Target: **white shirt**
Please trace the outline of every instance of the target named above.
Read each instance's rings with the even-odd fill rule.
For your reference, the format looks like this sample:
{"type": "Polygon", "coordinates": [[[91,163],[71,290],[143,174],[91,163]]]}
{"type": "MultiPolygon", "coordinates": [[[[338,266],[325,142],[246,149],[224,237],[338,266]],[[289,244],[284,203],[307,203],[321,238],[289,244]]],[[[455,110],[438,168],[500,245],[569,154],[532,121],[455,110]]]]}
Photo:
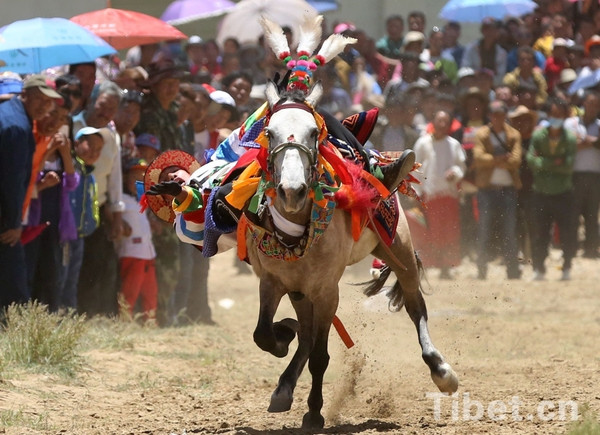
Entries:
{"type": "Polygon", "coordinates": [[[152,236],[150,224],[147,215],[147,210],[143,213],[139,212],[140,206],[134,196],[124,193],[123,198],[125,205],[125,209],[123,212],[123,219],[130,226],[132,231],[130,237],[123,237],[116,242],[116,247],[119,258],[126,257],[148,260],[154,259],[156,255],[152,240],[152,236]]]}
{"type": "Polygon", "coordinates": [[[422,174],[419,178],[422,184],[413,184],[413,186],[420,195],[424,195],[430,198],[438,196],[447,196],[458,197],[458,182],[463,178],[466,167],[466,156],[460,143],[455,139],[449,136],[439,140],[434,140],[433,135],[427,134],[419,138],[415,144],[414,148],[416,161],[423,165],[419,170],[422,174]],[[456,176],[454,180],[450,182],[446,180],[446,174],[450,169],[456,176]]]}
{"type": "MultiPolygon", "coordinates": [[[[575,172],[600,172],[600,149],[593,147],[590,148],[578,149],[575,158],[573,170],[575,172]]],[[[586,135],[595,137],[599,137],[600,133],[600,120],[597,119],[587,126],[584,125],[582,119],[578,117],[572,117],[565,120],[564,125],[565,128],[573,132],[579,140],[584,139],[586,135]]]]}
{"type": "MultiPolygon", "coordinates": [[[[513,186],[513,180],[508,170],[504,168],[499,168],[497,167],[493,169],[492,174],[490,180],[490,184],[496,186],[513,186]]],[[[494,148],[494,155],[499,155],[504,154],[507,152],[500,142],[492,132],[490,138],[491,143],[494,148]]],[[[506,135],[504,131],[497,134],[501,141],[503,141],[506,145],[506,135]]]]}

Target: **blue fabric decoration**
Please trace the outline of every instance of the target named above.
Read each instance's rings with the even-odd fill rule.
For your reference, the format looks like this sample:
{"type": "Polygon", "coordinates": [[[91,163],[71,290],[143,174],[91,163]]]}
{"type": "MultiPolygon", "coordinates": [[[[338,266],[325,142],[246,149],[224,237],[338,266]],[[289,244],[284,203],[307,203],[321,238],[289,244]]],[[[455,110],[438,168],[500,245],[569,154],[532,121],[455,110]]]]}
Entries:
{"type": "Polygon", "coordinates": [[[145,192],[144,182],[139,180],[138,179],[135,183],[136,191],[136,199],[138,203],[140,202],[141,198],[145,192]]]}
{"type": "Polygon", "coordinates": [[[219,228],[214,220],[212,209],[214,198],[218,188],[212,190],[206,205],[205,216],[204,241],[202,252],[204,257],[210,257],[216,255],[218,248],[217,244],[219,237],[223,234],[230,233],[236,230],[237,226],[234,226],[230,228],[219,228]]]}

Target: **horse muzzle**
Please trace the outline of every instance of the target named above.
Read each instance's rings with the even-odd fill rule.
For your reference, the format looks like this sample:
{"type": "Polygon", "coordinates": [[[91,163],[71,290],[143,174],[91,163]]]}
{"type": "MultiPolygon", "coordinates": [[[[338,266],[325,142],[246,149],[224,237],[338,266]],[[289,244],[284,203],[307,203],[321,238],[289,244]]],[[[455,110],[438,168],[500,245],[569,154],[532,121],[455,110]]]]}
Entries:
{"type": "Polygon", "coordinates": [[[298,213],[304,208],[309,192],[309,186],[305,183],[282,183],[284,182],[278,184],[276,189],[277,199],[280,203],[284,211],[288,213],[298,213]]]}

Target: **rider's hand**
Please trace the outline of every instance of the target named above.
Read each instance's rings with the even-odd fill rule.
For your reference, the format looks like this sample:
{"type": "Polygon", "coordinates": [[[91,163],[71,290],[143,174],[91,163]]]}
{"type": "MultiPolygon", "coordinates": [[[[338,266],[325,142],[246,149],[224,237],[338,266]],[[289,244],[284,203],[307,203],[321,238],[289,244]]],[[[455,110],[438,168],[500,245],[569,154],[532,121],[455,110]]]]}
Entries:
{"type": "Polygon", "coordinates": [[[180,184],[176,181],[164,181],[166,182],[159,183],[152,186],[150,188],[146,193],[148,195],[170,195],[175,197],[182,192],[182,188],[180,184]]]}

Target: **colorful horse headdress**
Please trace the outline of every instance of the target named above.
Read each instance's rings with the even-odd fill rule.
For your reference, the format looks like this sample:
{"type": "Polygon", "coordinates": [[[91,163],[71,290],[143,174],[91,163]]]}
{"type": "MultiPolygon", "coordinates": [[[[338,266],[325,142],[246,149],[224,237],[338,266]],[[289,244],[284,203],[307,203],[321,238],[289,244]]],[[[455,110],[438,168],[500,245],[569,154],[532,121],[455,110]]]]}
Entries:
{"type": "Polygon", "coordinates": [[[263,16],[260,21],[265,33],[265,38],[271,48],[280,60],[292,71],[287,86],[287,90],[299,90],[307,94],[311,86],[312,74],[316,69],[332,59],[344,50],[346,45],[356,43],[356,39],[346,37],[340,34],[332,34],[325,40],[317,54],[313,56],[313,52],[321,42],[323,16],[318,16],[313,19],[307,17],[300,27],[299,42],[295,60],[290,51],[286,37],[281,27],[277,24],[263,16]]]}

